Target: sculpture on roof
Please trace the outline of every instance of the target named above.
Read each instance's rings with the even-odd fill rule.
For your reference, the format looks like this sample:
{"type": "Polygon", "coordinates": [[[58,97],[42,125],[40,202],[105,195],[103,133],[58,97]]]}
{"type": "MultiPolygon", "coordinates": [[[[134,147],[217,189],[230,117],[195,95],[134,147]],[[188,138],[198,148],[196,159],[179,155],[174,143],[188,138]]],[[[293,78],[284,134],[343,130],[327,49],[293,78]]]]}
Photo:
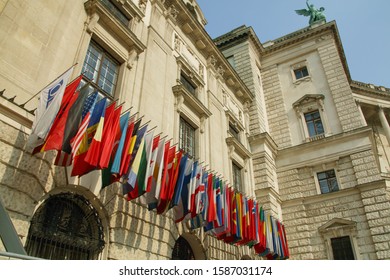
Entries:
{"type": "Polygon", "coordinates": [[[315,22],[323,20],[326,20],[325,15],[323,12],[325,9],[324,7],[320,7],[319,9],[316,9],[313,4],[310,4],[309,6],[308,0],[306,0],[306,2],[308,9],[304,9],[296,10],[295,11],[298,15],[309,16],[310,16],[309,23],[310,25],[315,22]]]}

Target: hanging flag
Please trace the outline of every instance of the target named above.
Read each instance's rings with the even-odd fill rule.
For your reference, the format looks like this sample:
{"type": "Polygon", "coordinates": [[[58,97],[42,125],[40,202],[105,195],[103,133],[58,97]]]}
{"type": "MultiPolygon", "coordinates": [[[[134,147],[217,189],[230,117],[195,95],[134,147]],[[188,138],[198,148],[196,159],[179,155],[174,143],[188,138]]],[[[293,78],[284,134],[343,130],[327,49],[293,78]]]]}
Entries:
{"type": "Polygon", "coordinates": [[[98,128],[101,123],[103,117],[104,120],[104,114],[106,109],[107,99],[105,98],[97,102],[95,106],[85,133],[84,134],[78,148],[77,149],[77,144],[75,141],[74,151],[73,168],[70,176],[80,176],[84,175],[93,170],[95,170],[95,167],[86,162],[85,159],[88,153],[92,140],[94,137],[98,128]]]}
{"type": "Polygon", "coordinates": [[[185,219],[189,212],[188,208],[190,203],[189,196],[191,185],[191,181],[193,173],[194,164],[192,159],[187,159],[183,171],[179,171],[184,173],[183,179],[179,181],[176,186],[173,203],[174,207],[175,222],[177,223],[185,219]],[[177,198],[177,194],[179,194],[179,198],[177,198]]]}
{"type": "Polygon", "coordinates": [[[79,148],[85,133],[86,133],[88,127],[95,107],[96,102],[97,102],[98,93],[97,91],[89,95],[89,96],[85,102],[82,112],[82,121],[76,134],[72,140],[70,141],[71,149],[71,155],[75,155],[79,148]]]}
{"type": "Polygon", "coordinates": [[[188,201],[189,201],[187,209],[186,209],[188,213],[191,213],[191,217],[195,211],[195,193],[197,181],[197,177],[198,173],[200,178],[200,168],[201,168],[197,161],[196,161],[193,163],[193,167],[190,182],[188,197],[188,201]]]}
{"type": "Polygon", "coordinates": [[[157,208],[158,200],[160,196],[161,187],[163,170],[164,168],[164,158],[167,153],[168,153],[170,146],[170,141],[167,141],[165,144],[163,140],[160,140],[158,148],[158,152],[154,169],[151,186],[151,190],[146,195],[146,202],[148,205],[148,209],[151,210],[157,208]]]}
{"type": "Polygon", "coordinates": [[[130,147],[129,152],[131,152],[131,155],[129,159],[129,169],[127,172],[128,175],[130,169],[132,165],[141,143],[144,137],[148,127],[148,125],[144,125],[144,126],[139,128],[134,137],[132,137],[130,147]]]}
{"type": "Polygon", "coordinates": [[[171,200],[169,208],[171,208],[174,206],[178,205],[181,194],[183,187],[184,181],[186,174],[187,163],[188,159],[188,155],[186,154],[184,154],[181,159],[178,171],[178,178],[176,183],[173,188],[173,193],[172,200],[171,200]]]}
{"type": "Polygon", "coordinates": [[[203,179],[204,174],[202,166],[198,165],[196,173],[195,188],[194,201],[194,205],[192,211],[192,218],[193,218],[197,215],[201,214],[203,212],[204,200],[205,186],[203,182],[204,178],[203,179]]]}
{"type": "Polygon", "coordinates": [[[129,123],[130,112],[126,112],[125,114],[121,116],[120,121],[120,126],[121,134],[120,139],[114,158],[113,164],[111,168],[111,173],[114,174],[119,174],[124,145],[126,140],[129,123]]]}
{"type": "Polygon", "coordinates": [[[149,131],[144,137],[140,138],[140,144],[139,146],[129,173],[127,182],[125,184],[128,186],[129,190],[127,198],[129,200],[134,199],[144,194],[146,190],[146,174],[148,159],[151,155],[151,149],[153,138],[153,131],[149,131]]]}
{"type": "MultiPolygon", "coordinates": [[[[122,158],[120,166],[119,177],[121,177],[126,174],[126,173],[129,169],[129,167],[132,151],[132,138],[136,137],[137,132],[141,122],[141,120],[135,121],[133,117],[129,123],[128,129],[127,130],[126,137],[122,154],[122,158]]],[[[134,143],[135,145],[135,140],[134,143]]]]}
{"type": "Polygon", "coordinates": [[[155,171],[155,169],[157,158],[160,139],[160,135],[159,135],[155,137],[152,142],[150,156],[148,159],[148,163],[146,175],[146,191],[147,193],[151,191],[153,180],[153,175],[155,171]]]}
{"type": "Polygon", "coordinates": [[[211,174],[209,174],[207,191],[208,195],[208,205],[207,218],[207,222],[213,222],[216,218],[216,196],[215,198],[216,190],[216,179],[215,175],[211,174]]]}
{"type": "Polygon", "coordinates": [[[164,155],[164,164],[161,182],[161,186],[160,195],[157,207],[157,213],[160,214],[164,213],[169,199],[169,184],[170,180],[169,177],[174,167],[174,163],[176,154],[176,147],[174,146],[167,151],[169,152],[164,155]]]}
{"type": "Polygon", "coordinates": [[[119,107],[115,109],[111,116],[107,116],[108,118],[105,126],[104,127],[102,139],[101,144],[101,152],[99,161],[98,166],[100,169],[104,169],[108,167],[110,162],[111,158],[115,152],[114,148],[115,140],[119,141],[120,137],[120,128],[119,124],[121,111],[123,106],[119,106],[119,107]]]}
{"type": "Polygon", "coordinates": [[[65,89],[74,67],[73,66],[63,74],[40,92],[39,104],[36,110],[35,114],[35,118],[32,125],[32,131],[29,137],[27,145],[28,149],[32,150],[43,143],[47,135],[60,108],[65,89]]]}
{"type": "Polygon", "coordinates": [[[102,170],[102,188],[103,188],[119,180],[120,176],[114,176],[117,175],[119,171],[122,152],[124,143],[126,136],[128,126],[129,118],[129,113],[131,112],[127,112],[121,116],[119,122],[119,129],[116,136],[112,151],[112,157],[108,167],[102,170]]]}
{"type": "Polygon", "coordinates": [[[107,107],[104,114],[102,114],[94,136],[91,143],[86,155],[85,160],[88,164],[95,167],[95,170],[98,166],[102,151],[102,142],[104,131],[104,129],[107,128],[108,119],[109,121],[113,115],[115,108],[115,101],[108,106],[107,107]]]}
{"type": "Polygon", "coordinates": [[[76,134],[81,122],[82,111],[86,100],[88,96],[88,87],[84,86],[79,92],[74,93],[72,97],[67,105],[65,110],[61,117],[57,119],[54,123],[47,137],[43,150],[46,151],[51,150],[55,150],[62,151],[70,155],[71,153],[71,148],[70,141],[76,134]]]}

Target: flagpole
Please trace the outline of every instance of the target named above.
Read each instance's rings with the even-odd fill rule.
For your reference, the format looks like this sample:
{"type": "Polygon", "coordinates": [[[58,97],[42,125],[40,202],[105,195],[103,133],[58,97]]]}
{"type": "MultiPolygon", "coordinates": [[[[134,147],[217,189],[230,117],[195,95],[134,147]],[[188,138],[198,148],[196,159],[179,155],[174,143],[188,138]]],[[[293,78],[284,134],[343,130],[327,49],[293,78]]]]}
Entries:
{"type": "Polygon", "coordinates": [[[60,77],[64,74],[70,69],[78,64],[78,62],[77,62],[74,64],[61,74],[57,77],[54,79],[43,88],[34,95],[24,103],[19,105],[20,106],[24,107],[27,103],[33,99],[48,85],[60,77]]]}

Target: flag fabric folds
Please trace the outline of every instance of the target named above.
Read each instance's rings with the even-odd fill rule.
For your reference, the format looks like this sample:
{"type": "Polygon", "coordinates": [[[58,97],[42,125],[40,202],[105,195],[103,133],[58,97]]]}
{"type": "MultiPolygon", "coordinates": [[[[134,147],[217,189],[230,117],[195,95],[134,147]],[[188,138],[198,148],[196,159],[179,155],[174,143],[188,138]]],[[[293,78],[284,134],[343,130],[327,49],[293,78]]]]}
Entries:
{"type": "MultiPolygon", "coordinates": [[[[56,103],[58,109],[54,116],[50,115],[47,135],[42,132],[38,135],[38,130],[33,130],[35,140],[39,138],[45,144],[38,147],[37,151],[58,150],[55,164],[62,166],[72,165],[71,176],[82,176],[93,170],[102,170],[102,187],[106,187],[115,182],[122,187],[123,193],[127,200],[140,198],[140,202],[158,214],[164,214],[172,208],[175,223],[186,221],[192,230],[201,228],[207,233],[229,244],[240,246],[249,246],[258,255],[268,259],[289,259],[289,252],[285,226],[259,204],[256,200],[237,190],[213,171],[206,170],[198,160],[192,158],[182,150],[177,150],[176,145],[171,146],[171,141],[154,135],[153,129],[148,131],[148,124],[141,125],[141,119],[136,120],[135,115],[131,117],[129,111],[122,114],[122,106],[116,107],[116,102],[108,103],[108,99],[104,98],[98,101],[98,92],[89,94],[86,87],[76,91],[81,76],[66,87],[66,75],[44,89],[46,101],[42,104],[48,108],[56,103]],[[62,97],[57,100],[57,94],[62,97]]],[[[41,108],[37,116],[45,117],[48,111],[41,108]]],[[[35,124],[39,129],[46,126],[35,124]]]]}
{"type": "Polygon", "coordinates": [[[28,142],[28,147],[31,149],[36,147],[43,143],[51,127],[53,122],[56,117],[61,105],[62,100],[67,84],[72,73],[74,68],[73,66],[58,78],[51,83],[45,88],[40,92],[39,103],[35,113],[35,118],[32,125],[32,131],[29,137],[28,142]]]}

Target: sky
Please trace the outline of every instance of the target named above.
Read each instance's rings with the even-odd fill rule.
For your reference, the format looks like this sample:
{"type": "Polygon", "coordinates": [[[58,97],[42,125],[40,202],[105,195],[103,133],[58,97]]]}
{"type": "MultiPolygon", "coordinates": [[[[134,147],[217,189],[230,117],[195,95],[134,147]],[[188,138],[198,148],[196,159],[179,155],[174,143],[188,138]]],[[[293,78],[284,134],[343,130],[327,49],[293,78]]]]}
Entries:
{"type": "MultiPolygon", "coordinates": [[[[338,28],[351,76],[353,80],[390,88],[390,0],[308,0],[317,8],[324,7],[327,22],[335,20],[338,28]]],[[[262,43],[278,38],[308,26],[309,18],[296,14],[294,10],[306,8],[306,0],[197,0],[207,20],[206,31],[214,38],[226,33],[241,25],[252,26],[262,43]]]]}

